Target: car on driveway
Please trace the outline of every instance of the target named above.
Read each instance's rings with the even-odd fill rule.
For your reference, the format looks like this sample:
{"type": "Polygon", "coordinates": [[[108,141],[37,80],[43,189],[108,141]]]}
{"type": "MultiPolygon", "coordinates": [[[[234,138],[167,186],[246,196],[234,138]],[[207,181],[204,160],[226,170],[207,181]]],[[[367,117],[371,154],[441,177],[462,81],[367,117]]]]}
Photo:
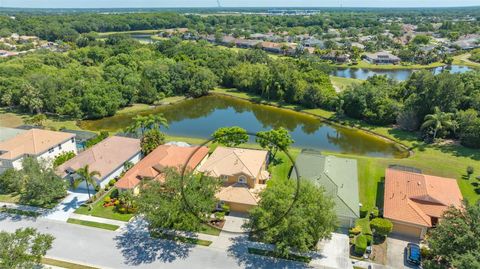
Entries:
{"type": "Polygon", "coordinates": [[[421,262],[421,255],[420,246],[417,244],[412,243],[408,243],[408,244],[405,250],[406,252],[406,262],[412,265],[420,266],[421,262]]]}

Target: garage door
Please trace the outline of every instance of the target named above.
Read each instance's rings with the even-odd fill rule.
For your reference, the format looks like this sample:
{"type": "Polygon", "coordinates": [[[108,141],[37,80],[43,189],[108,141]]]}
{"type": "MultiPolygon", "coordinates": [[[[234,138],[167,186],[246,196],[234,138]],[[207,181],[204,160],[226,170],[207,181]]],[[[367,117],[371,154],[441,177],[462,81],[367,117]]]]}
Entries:
{"type": "Polygon", "coordinates": [[[251,205],[238,203],[226,202],[230,207],[231,212],[232,211],[246,213],[252,208],[255,206],[251,205]]]}
{"type": "Polygon", "coordinates": [[[420,227],[393,222],[393,229],[392,233],[409,236],[417,238],[421,238],[422,228],[420,227]]]}

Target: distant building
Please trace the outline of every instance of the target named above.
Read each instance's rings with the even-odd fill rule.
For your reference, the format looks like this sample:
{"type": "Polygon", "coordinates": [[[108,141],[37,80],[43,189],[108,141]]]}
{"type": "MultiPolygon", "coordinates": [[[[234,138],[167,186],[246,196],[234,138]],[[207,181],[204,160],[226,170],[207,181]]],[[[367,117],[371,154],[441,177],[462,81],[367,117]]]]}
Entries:
{"type": "Polygon", "coordinates": [[[349,61],[350,60],[350,56],[348,54],[340,53],[337,51],[332,51],[328,53],[320,56],[322,60],[329,60],[338,63],[345,63],[349,61]]]}
{"type": "Polygon", "coordinates": [[[377,52],[375,53],[365,53],[364,58],[369,62],[375,64],[396,64],[400,63],[400,58],[388,52],[377,52]]]}
{"type": "Polygon", "coordinates": [[[315,38],[311,38],[302,41],[303,46],[308,47],[313,47],[323,49],[325,49],[325,46],[324,41],[315,38]]]}
{"type": "Polygon", "coordinates": [[[38,129],[31,129],[24,131],[19,131],[17,135],[13,135],[3,141],[0,142],[0,173],[4,172],[7,168],[22,169],[23,167],[23,159],[28,156],[33,157],[40,161],[44,162],[48,165],[51,165],[55,157],[65,152],[71,151],[77,153],[75,138],[75,134],[38,129]]]}
{"type": "Polygon", "coordinates": [[[262,42],[258,40],[244,39],[238,39],[235,41],[235,45],[240,48],[253,48],[257,46],[257,45],[262,42]]]}
{"type": "Polygon", "coordinates": [[[458,47],[463,50],[469,50],[473,49],[478,48],[480,47],[480,35],[476,34],[470,34],[472,35],[468,35],[460,37],[457,41],[452,43],[452,45],[458,47]]]}

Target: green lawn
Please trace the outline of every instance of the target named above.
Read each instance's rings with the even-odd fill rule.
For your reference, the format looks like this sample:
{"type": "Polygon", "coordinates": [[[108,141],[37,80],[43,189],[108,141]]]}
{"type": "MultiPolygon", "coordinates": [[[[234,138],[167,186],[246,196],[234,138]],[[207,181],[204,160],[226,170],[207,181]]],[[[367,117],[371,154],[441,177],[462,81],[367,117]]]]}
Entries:
{"type": "MultiPolygon", "coordinates": [[[[100,199],[100,200],[93,204],[92,206],[92,210],[88,210],[88,206],[80,206],[74,213],[78,214],[89,215],[97,217],[110,219],[122,221],[129,221],[133,216],[133,214],[122,214],[118,212],[115,211],[115,207],[113,206],[107,207],[103,207],[103,199],[100,199]]],[[[108,195],[110,195],[113,190],[113,189],[109,191],[108,195]]]]}
{"type": "Polygon", "coordinates": [[[41,261],[42,264],[59,267],[69,269],[100,269],[96,267],[87,266],[69,262],[59,260],[55,259],[47,258],[43,257],[41,261]]]}
{"type": "Polygon", "coordinates": [[[130,31],[121,31],[105,32],[101,32],[97,34],[100,36],[106,36],[114,34],[154,34],[159,32],[162,30],[132,30],[130,31]]]}
{"type": "Polygon", "coordinates": [[[480,68],[480,63],[474,62],[468,59],[471,55],[470,53],[468,53],[459,55],[453,57],[453,61],[452,64],[459,65],[467,66],[475,68],[480,68]]]}
{"type": "Polygon", "coordinates": [[[16,209],[0,207],[0,213],[4,213],[20,215],[31,217],[33,217],[35,218],[41,215],[40,213],[31,211],[27,211],[16,209]]]}
{"type": "Polygon", "coordinates": [[[199,232],[199,233],[211,235],[215,236],[219,236],[219,235],[221,231],[220,229],[217,229],[211,226],[206,224],[202,224],[202,226],[199,232]]]}
{"type": "Polygon", "coordinates": [[[340,92],[353,85],[362,83],[362,80],[358,79],[348,78],[332,76],[330,76],[330,79],[333,86],[340,92]]]}
{"type": "Polygon", "coordinates": [[[67,221],[67,223],[76,224],[91,227],[99,228],[108,230],[113,231],[117,230],[120,226],[116,225],[102,223],[90,221],[81,220],[79,219],[69,218],[67,221]]]}
{"type": "Polygon", "coordinates": [[[287,256],[281,254],[271,250],[267,250],[254,248],[248,248],[248,253],[253,254],[271,257],[284,259],[296,261],[301,262],[308,263],[312,260],[311,259],[310,257],[293,254],[290,254],[287,256]]]}
{"type": "Polygon", "coordinates": [[[0,202],[11,203],[18,203],[20,198],[20,195],[14,194],[0,194],[0,202]]]}
{"type": "Polygon", "coordinates": [[[151,232],[151,236],[154,238],[171,240],[174,241],[191,244],[206,246],[212,245],[212,241],[195,238],[185,237],[182,236],[169,234],[156,232],[151,232]]]}

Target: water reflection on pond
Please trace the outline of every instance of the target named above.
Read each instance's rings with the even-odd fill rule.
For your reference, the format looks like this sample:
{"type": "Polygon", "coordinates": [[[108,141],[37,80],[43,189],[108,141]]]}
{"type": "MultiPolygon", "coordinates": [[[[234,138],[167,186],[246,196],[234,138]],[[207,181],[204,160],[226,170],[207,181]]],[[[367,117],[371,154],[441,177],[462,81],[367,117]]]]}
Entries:
{"type": "Polygon", "coordinates": [[[139,113],[130,113],[120,114],[107,118],[82,122],[80,127],[91,130],[119,131],[132,123],[132,118],[138,114],[145,115],[153,113],[163,113],[167,119],[170,126],[166,131],[169,135],[207,138],[218,128],[226,126],[240,126],[251,132],[255,132],[273,128],[284,127],[290,131],[297,147],[308,148],[383,157],[404,157],[407,153],[399,149],[397,145],[360,131],[327,124],[316,117],[288,110],[257,104],[253,104],[247,101],[229,97],[214,95],[188,100],[174,104],[159,107],[139,113]]]}

